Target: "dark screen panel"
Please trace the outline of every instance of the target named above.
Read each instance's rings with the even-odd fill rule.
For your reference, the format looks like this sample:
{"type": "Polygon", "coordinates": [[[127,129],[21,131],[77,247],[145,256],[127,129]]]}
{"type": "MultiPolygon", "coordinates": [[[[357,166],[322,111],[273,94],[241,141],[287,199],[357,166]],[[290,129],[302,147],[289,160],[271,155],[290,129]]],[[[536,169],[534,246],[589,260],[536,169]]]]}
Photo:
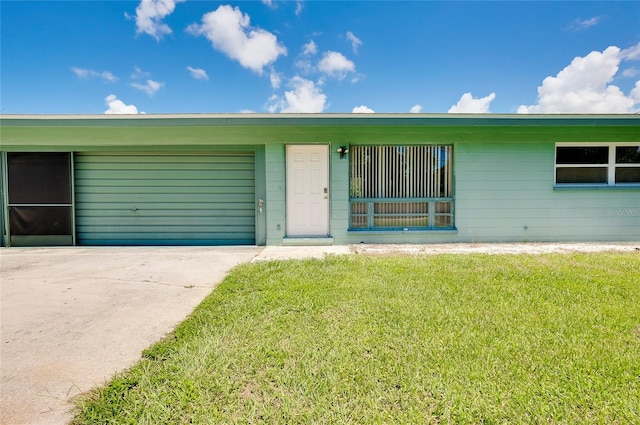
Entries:
{"type": "Polygon", "coordinates": [[[71,204],[71,196],[70,153],[12,153],[7,153],[8,191],[10,204],[71,204]]]}
{"type": "Polygon", "coordinates": [[[640,167],[627,167],[623,168],[618,166],[615,171],[615,183],[640,183],[640,167]]]}
{"type": "Polygon", "coordinates": [[[564,168],[557,167],[556,172],[556,183],[561,184],[581,183],[584,184],[594,184],[607,183],[608,173],[607,168],[580,167],[564,168]]]}
{"type": "Polygon", "coordinates": [[[562,147],[560,146],[555,149],[557,154],[556,159],[556,164],[607,164],[608,162],[609,147],[569,147],[566,146],[562,147]]]}
{"type": "Polygon", "coordinates": [[[72,235],[72,212],[70,206],[31,206],[17,207],[13,206],[9,208],[9,219],[11,232],[11,236],[37,235],[72,235]]]}
{"type": "Polygon", "coordinates": [[[640,164],[640,146],[617,146],[616,149],[616,163],[623,164],[640,164]]]}

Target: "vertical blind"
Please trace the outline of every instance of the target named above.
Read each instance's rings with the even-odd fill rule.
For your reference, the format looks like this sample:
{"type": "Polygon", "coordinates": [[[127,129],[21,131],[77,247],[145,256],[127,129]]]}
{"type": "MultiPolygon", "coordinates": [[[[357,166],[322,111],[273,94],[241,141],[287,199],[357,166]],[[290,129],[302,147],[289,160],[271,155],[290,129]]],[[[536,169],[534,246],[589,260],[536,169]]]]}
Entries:
{"type": "Polygon", "coordinates": [[[351,146],[350,151],[351,198],[360,199],[411,198],[432,198],[451,197],[452,189],[451,146],[351,146]]]}

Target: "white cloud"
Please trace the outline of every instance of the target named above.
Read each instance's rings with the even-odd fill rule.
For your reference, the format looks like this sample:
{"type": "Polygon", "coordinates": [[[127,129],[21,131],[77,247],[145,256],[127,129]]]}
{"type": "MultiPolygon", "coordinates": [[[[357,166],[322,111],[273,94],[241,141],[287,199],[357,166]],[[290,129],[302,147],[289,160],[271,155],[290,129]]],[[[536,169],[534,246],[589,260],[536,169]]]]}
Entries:
{"type": "Polygon", "coordinates": [[[347,73],[355,71],[355,64],[339,52],[331,51],[323,53],[323,57],[318,64],[318,68],[323,72],[330,76],[337,78],[341,80],[345,77],[347,73]]]}
{"type": "Polygon", "coordinates": [[[134,88],[144,92],[151,96],[155,95],[165,84],[165,83],[152,80],[149,79],[143,84],[136,82],[131,83],[131,86],[134,88]]]}
{"type": "Polygon", "coordinates": [[[192,78],[199,80],[205,80],[205,81],[209,80],[209,78],[205,70],[203,69],[196,68],[189,66],[187,66],[187,70],[188,70],[192,78]]]}
{"type": "Polygon", "coordinates": [[[538,88],[538,103],[533,105],[522,105],[517,109],[518,113],[625,113],[634,112],[634,105],[638,103],[632,95],[626,96],[618,86],[610,84],[619,69],[620,62],[624,59],[635,58],[637,46],[621,51],[617,46],[610,46],[602,52],[593,51],[584,57],[577,57],[554,77],[550,76],[546,77],[538,88]]]}
{"type": "Polygon", "coordinates": [[[138,114],[139,112],[135,105],[127,105],[121,100],[117,99],[116,95],[111,94],[105,98],[105,103],[110,108],[103,113],[108,114],[138,114]]]}
{"type": "Polygon", "coordinates": [[[489,108],[491,103],[496,97],[495,93],[491,93],[491,94],[485,97],[481,98],[474,98],[470,92],[468,92],[463,94],[461,98],[456,105],[454,105],[449,109],[448,113],[486,113],[490,112],[489,108]]]}
{"type": "MultiPolygon", "coordinates": [[[[144,92],[151,96],[155,95],[166,83],[155,81],[149,78],[152,74],[149,72],[143,70],[137,66],[135,66],[133,71],[129,77],[135,82],[130,83],[130,86],[136,89],[144,92]],[[142,83],[137,81],[139,80],[146,80],[142,83]]],[[[191,67],[187,67],[188,70],[191,67]]]]}
{"type": "Polygon", "coordinates": [[[145,33],[159,41],[165,35],[172,33],[171,27],[161,21],[173,12],[176,4],[186,0],[142,0],[136,9],[136,33],[145,33]]]}
{"type": "Polygon", "coordinates": [[[130,76],[131,79],[142,79],[150,77],[152,75],[150,72],[144,71],[139,67],[135,66],[133,71],[130,76]]]}
{"type": "Polygon", "coordinates": [[[372,109],[364,105],[360,105],[360,106],[355,107],[352,109],[352,113],[374,113],[376,112],[372,109]]]}
{"type": "Polygon", "coordinates": [[[99,78],[107,82],[115,82],[119,79],[109,71],[105,71],[99,72],[94,70],[75,67],[72,67],[71,70],[75,73],[77,77],[82,78],[90,78],[94,77],[99,78]]]}
{"type": "Polygon", "coordinates": [[[422,106],[418,104],[415,105],[410,108],[410,113],[420,113],[422,110],[422,106]]]}
{"type": "Polygon", "coordinates": [[[631,90],[630,95],[632,99],[634,99],[637,104],[640,104],[640,81],[637,81],[634,88],[631,90]]]}
{"type": "Polygon", "coordinates": [[[639,43],[627,49],[623,49],[620,53],[620,56],[622,60],[635,60],[640,59],[640,41],[639,43]]]}
{"type": "Polygon", "coordinates": [[[270,73],[270,82],[273,89],[277,89],[280,87],[281,83],[281,75],[274,70],[272,69],[270,73]]]}
{"type": "Polygon", "coordinates": [[[287,49],[279,43],[275,35],[262,29],[250,27],[250,19],[248,15],[242,13],[238,7],[232,7],[228,5],[221,5],[214,11],[205,14],[202,18],[202,25],[193,24],[188,27],[187,31],[195,36],[203,35],[211,42],[214,49],[220,51],[232,59],[237,61],[244,67],[252,70],[257,73],[261,74],[264,67],[274,62],[281,55],[287,55],[287,49]]]}
{"type": "Polygon", "coordinates": [[[274,5],[273,6],[273,1],[271,0],[261,0],[262,3],[269,7],[273,7],[274,5]]]}
{"type": "Polygon", "coordinates": [[[301,0],[297,0],[296,2],[296,6],[295,15],[298,16],[300,15],[303,9],[303,1],[301,0]]]}
{"type": "Polygon", "coordinates": [[[601,21],[600,17],[596,16],[588,19],[576,19],[567,27],[571,30],[578,31],[589,28],[596,25],[601,21]]]}
{"type": "Polygon", "coordinates": [[[295,62],[295,66],[300,69],[304,73],[308,74],[315,71],[315,68],[311,61],[310,57],[316,55],[318,50],[316,43],[312,39],[310,42],[303,45],[302,50],[298,58],[295,62]]]}
{"type": "Polygon", "coordinates": [[[358,48],[361,44],[362,46],[362,41],[357,37],[350,31],[349,30],[346,34],[346,38],[350,41],[352,45],[352,49],[354,53],[357,53],[358,48]]]}
{"type": "Polygon", "coordinates": [[[270,98],[268,102],[268,111],[272,113],[279,111],[283,113],[316,113],[323,112],[326,106],[327,97],[317,85],[313,81],[302,78],[298,76],[294,76],[290,81],[289,86],[293,89],[289,91],[285,91],[284,98],[281,98],[275,95],[270,98]]]}
{"type": "Polygon", "coordinates": [[[638,69],[634,67],[630,67],[622,71],[621,75],[625,77],[632,78],[638,75],[639,73],[638,69]]]}
{"type": "Polygon", "coordinates": [[[300,69],[303,73],[307,74],[311,73],[315,71],[314,65],[307,59],[302,59],[296,60],[295,65],[295,67],[300,69]]]}
{"type": "Polygon", "coordinates": [[[80,78],[87,78],[92,75],[91,74],[92,71],[91,70],[74,67],[72,67],[71,70],[80,78]]]}
{"type": "Polygon", "coordinates": [[[303,45],[302,50],[302,54],[305,55],[315,55],[317,52],[317,45],[312,39],[310,42],[303,45]]]}

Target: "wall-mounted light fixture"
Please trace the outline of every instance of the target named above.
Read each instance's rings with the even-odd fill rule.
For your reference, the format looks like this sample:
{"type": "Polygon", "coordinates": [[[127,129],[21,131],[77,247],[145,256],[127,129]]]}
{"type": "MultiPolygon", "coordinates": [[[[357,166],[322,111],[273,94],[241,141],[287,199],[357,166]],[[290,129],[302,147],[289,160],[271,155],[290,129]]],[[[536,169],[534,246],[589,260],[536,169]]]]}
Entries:
{"type": "Polygon", "coordinates": [[[339,146],[341,147],[337,148],[337,153],[341,154],[340,155],[340,158],[344,158],[349,151],[348,147],[346,146],[339,146]]]}

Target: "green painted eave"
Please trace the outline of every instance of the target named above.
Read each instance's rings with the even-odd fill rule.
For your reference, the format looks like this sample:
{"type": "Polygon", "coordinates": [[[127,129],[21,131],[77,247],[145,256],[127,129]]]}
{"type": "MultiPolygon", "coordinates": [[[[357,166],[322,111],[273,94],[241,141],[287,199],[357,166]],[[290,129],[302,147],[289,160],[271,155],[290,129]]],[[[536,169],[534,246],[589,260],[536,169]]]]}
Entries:
{"type": "Polygon", "coordinates": [[[121,126],[128,127],[143,126],[247,126],[251,127],[278,126],[297,126],[301,127],[314,126],[451,126],[519,126],[523,125],[544,126],[573,125],[583,126],[620,125],[640,126],[640,114],[580,114],[576,115],[560,114],[544,114],[538,115],[516,114],[360,114],[158,114],[122,115],[0,115],[1,126],[61,126],[84,127],[121,126]]]}
{"type": "Polygon", "coordinates": [[[508,115],[486,114],[183,114],[171,115],[0,115],[0,147],[4,150],[64,149],[69,150],[95,150],[114,149],[128,151],[153,148],[157,150],[186,149],[202,150],[213,147],[257,146],[272,143],[324,143],[328,142],[351,144],[403,143],[511,142],[640,142],[640,115],[508,115]]]}

